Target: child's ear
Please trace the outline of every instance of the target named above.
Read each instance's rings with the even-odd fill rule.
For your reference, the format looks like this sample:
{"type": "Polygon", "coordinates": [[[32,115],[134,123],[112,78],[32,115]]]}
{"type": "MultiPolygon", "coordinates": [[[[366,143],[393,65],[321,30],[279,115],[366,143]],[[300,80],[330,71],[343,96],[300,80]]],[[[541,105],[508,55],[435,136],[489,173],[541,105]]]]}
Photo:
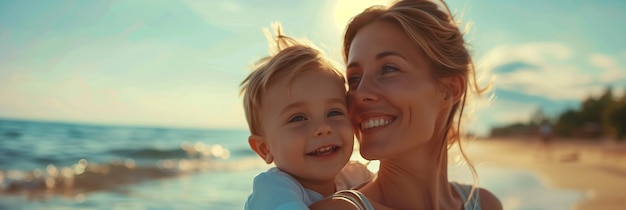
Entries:
{"type": "Polygon", "coordinates": [[[249,144],[252,150],[254,151],[268,164],[272,163],[274,158],[269,149],[263,138],[263,137],[256,135],[251,135],[248,139],[249,144]]]}

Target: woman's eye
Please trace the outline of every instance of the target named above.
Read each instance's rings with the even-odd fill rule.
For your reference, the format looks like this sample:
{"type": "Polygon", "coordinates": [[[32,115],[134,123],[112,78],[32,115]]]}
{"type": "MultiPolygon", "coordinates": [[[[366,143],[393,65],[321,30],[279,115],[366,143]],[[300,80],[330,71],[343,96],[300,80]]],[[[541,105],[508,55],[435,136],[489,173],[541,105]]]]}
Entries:
{"type": "Polygon", "coordinates": [[[327,117],[331,117],[336,116],[344,115],[343,112],[339,111],[332,111],[328,113],[327,116],[327,117]]]}
{"type": "Polygon", "coordinates": [[[347,81],[349,86],[355,85],[359,83],[361,81],[361,77],[359,76],[351,76],[349,77],[348,77],[347,81]]]}
{"type": "Polygon", "coordinates": [[[300,115],[292,117],[288,122],[289,122],[289,123],[302,121],[307,120],[304,116],[300,115]]]}
{"type": "Polygon", "coordinates": [[[400,70],[399,69],[393,66],[389,65],[384,65],[382,68],[382,73],[384,73],[382,74],[396,71],[400,70]]]}

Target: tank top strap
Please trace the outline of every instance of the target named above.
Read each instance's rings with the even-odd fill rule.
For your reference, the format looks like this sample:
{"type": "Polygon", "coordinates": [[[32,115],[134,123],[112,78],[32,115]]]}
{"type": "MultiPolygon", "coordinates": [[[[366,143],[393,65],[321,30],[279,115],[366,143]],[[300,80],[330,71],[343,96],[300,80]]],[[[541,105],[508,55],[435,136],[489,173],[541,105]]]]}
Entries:
{"type": "Polygon", "coordinates": [[[471,185],[463,184],[455,182],[450,182],[452,185],[456,190],[459,195],[463,200],[464,204],[464,210],[481,210],[480,204],[480,200],[478,192],[478,190],[475,190],[469,201],[470,202],[467,202],[468,198],[469,197],[473,186],[471,185]]]}
{"type": "Polygon", "coordinates": [[[332,195],[333,200],[334,199],[340,199],[350,203],[354,205],[359,209],[357,210],[374,210],[373,206],[369,201],[366,196],[359,191],[357,190],[341,190],[336,192],[332,195]]]}

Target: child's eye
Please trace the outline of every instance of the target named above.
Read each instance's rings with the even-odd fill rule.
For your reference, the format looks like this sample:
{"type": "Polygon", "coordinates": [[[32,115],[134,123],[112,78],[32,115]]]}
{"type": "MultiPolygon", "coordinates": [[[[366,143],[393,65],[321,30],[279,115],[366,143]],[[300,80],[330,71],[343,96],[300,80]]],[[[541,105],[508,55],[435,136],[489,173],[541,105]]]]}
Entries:
{"type": "Polygon", "coordinates": [[[399,69],[391,65],[387,64],[386,64],[382,66],[382,74],[388,73],[391,72],[398,71],[399,69]]]}
{"type": "Polygon", "coordinates": [[[293,117],[288,121],[289,123],[302,121],[307,120],[304,116],[300,115],[298,115],[293,117]]]}
{"type": "Polygon", "coordinates": [[[333,111],[330,111],[327,115],[327,117],[331,117],[336,116],[344,115],[343,112],[339,111],[335,111],[337,110],[333,111]]]}

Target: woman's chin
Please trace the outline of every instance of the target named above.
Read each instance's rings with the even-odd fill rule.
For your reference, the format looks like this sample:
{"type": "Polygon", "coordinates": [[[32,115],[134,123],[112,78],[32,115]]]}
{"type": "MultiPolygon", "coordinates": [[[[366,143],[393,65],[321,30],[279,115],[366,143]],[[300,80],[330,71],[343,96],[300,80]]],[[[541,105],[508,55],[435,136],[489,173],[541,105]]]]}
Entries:
{"type": "Polygon", "coordinates": [[[362,157],[367,160],[377,160],[384,159],[384,154],[382,153],[383,149],[381,146],[382,145],[366,144],[368,143],[360,145],[360,150],[359,150],[362,157]]]}

